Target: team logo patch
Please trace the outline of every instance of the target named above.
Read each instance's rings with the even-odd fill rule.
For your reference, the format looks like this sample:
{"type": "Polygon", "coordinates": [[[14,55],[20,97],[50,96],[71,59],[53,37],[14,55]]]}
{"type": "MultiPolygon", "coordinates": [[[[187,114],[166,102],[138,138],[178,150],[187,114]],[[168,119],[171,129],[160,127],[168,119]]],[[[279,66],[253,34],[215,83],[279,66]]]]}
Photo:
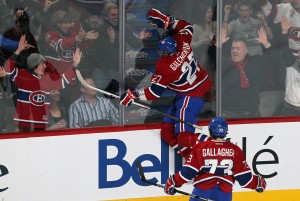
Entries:
{"type": "Polygon", "coordinates": [[[30,103],[36,106],[43,106],[45,102],[46,94],[44,91],[34,91],[34,92],[30,94],[29,99],[30,103]]]}
{"type": "Polygon", "coordinates": [[[62,47],[62,40],[60,40],[57,45],[58,46],[57,49],[59,59],[63,60],[61,61],[69,62],[73,61],[73,59],[74,51],[71,49],[64,50],[62,47]]]}
{"type": "Polygon", "coordinates": [[[292,28],[291,28],[289,32],[290,38],[291,38],[296,41],[300,42],[300,28],[298,27],[294,27],[292,28]]]}

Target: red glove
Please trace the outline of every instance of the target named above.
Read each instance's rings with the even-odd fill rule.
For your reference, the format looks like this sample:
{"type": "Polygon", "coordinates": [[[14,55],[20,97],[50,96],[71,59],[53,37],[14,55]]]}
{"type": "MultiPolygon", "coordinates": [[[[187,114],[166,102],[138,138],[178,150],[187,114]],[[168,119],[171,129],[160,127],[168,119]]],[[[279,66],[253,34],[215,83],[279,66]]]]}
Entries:
{"type": "Polygon", "coordinates": [[[265,180],[264,179],[261,175],[256,176],[258,177],[258,184],[256,190],[257,192],[261,193],[265,190],[266,186],[267,185],[265,180]]]}
{"type": "Polygon", "coordinates": [[[150,10],[148,10],[147,17],[147,19],[151,25],[160,28],[167,29],[171,29],[171,28],[175,21],[174,17],[170,16],[168,16],[159,11],[159,10],[153,8],[150,10]]]}
{"type": "Polygon", "coordinates": [[[167,181],[164,187],[164,190],[166,194],[173,195],[176,193],[176,189],[173,187],[175,187],[174,176],[175,175],[170,175],[170,176],[167,181]]]}
{"type": "Polygon", "coordinates": [[[127,91],[122,94],[120,98],[120,104],[124,105],[125,106],[130,106],[134,100],[138,99],[139,95],[139,94],[136,90],[131,88],[132,89],[127,89],[127,91]]]}

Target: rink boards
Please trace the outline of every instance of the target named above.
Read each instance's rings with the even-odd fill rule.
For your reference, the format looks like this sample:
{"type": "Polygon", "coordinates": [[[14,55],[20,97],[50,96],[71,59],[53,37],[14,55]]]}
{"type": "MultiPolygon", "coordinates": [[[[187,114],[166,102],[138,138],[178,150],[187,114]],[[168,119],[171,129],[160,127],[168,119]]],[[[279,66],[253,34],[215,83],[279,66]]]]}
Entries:
{"type": "MultiPolygon", "coordinates": [[[[270,190],[263,193],[264,194],[259,194],[255,192],[234,192],[233,195],[233,201],[283,201],[281,200],[290,201],[299,201],[300,190],[270,190]]],[[[142,198],[130,199],[122,199],[121,201],[189,201],[189,197],[185,196],[165,196],[161,197],[142,198]]],[[[115,201],[119,201],[121,200],[112,200],[115,201]]]]}
{"type": "MultiPolygon", "coordinates": [[[[18,200],[27,201],[97,201],[108,200],[112,201],[119,200],[142,201],[170,200],[175,201],[188,200],[187,196],[166,196],[161,188],[153,186],[148,186],[141,182],[135,166],[135,161],[141,161],[145,169],[145,178],[158,183],[164,183],[170,174],[178,170],[182,162],[181,158],[175,155],[166,144],[161,141],[158,129],[146,130],[140,129],[123,131],[98,133],[58,135],[38,137],[18,138],[9,138],[0,140],[0,201],[14,201],[18,200]]],[[[298,173],[300,162],[298,146],[300,139],[299,133],[300,125],[296,122],[288,123],[271,123],[230,125],[229,130],[231,141],[236,143],[241,147],[245,154],[248,162],[254,171],[266,176],[267,185],[267,191],[261,194],[241,188],[236,184],[234,188],[234,200],[241,200],[245,201],[256,200],[276,201],[283,200],[294,201],[299,200],[300,188],[298,173]]],[[[192,185],[184,185],[181,191],[192,192],[192,185]]],[[[202,133],[208,133],[207,126],[203,128],[202,133]]]]}

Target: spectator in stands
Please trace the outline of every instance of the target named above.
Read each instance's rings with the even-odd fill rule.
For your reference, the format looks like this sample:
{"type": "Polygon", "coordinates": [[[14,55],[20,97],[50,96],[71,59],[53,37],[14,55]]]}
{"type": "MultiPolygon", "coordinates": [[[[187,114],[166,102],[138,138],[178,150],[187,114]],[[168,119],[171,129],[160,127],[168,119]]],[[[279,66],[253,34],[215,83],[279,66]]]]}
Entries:
{"type": "MultiPolygon", "coordinates": [[[[216,40],[215,41],[216,31],[216,23],[214,13],[214,9],[216,9],[216,5],[213,1],[209,0],[210,1],[202,1],[199,5],[199,11],[197,12],[196,19],[193,21],[197,22],[193,24],[193,36],[191,46],[193,49],[194,55],[197,60],[201,66],[206,70],[210,78],[212,79],[213,83],[215,83],[215,79],[216,75],[215,76],[216,64],[216,48],[215,44],[216,40]]],[[[215,84],[205,95],[205,100],[207,103],[210,102],[209,104],[215,101],[215,84]]],[[[215,109],[211,107],[208,112],[209,113],[215,109]]]]}
{"type": "MultiPolygon", "coordinates": [[[[68,69],[72,69],[72,65],[73,61],[72,58],[76,49],[79,48],[83,52],[82,56],[84,58],[85,50],[91,47],[92,41],[98,37],[98,33],[93,31],[85,32],[82,28],[80,22],[75,20],[73,16],[67,12],[63,10],[57,10],[53,15],[50,22],[52,29],[48,31],[45,38],[46,42],[46,54],[45,58],[56,68],[59,74],[62,74],[68,70],[68,69]]],[[[78,90],[74,85],[70,85],[66,90],[61,90],[61,95],[62,101],[66,108],[73,102],[78,90]]]]}
{"type": "MultiPolygon", "coordinates": [[[[260,104],[259,109],[262,117],[266,117],[275,116],[281,115],[282,108],[284,104],[284,94],[285,88],[286,70],[285,61],[284,61],[282,48],[285,48],[287,45],[287,41],[282,39],[282,32],[281,23],[273,23],[273,15],[271,15],[266,17],[270,28],[273,34],[273,39],[270,41],[272,45],[269,51],[271,51],[269,60],[270,64],[269,68],[266,73],[265,78],[264,90],[260,94],[260,104]],[[279,47],[276,47],[276,42],[279,47]]],[[[276,5],[286,0],[276,0],[271,2],[274,6],[273,5],[272,10],[273,14],[277,13],[277,9],[276,5]]]]}
{"type": "MultiPolygon", "coordinates": [[[[99,37],[91,52],[93,53],[92,58],[96,58],[94,59],[98,61],[93,71],[93,79],[97,87],[104,89],[112,93],[117,93],[119,89],[120,68],[119,57],[120,51],[119,25],[119,7],[114,3],[106,3],[103,8],[102,15],[104,15],[105,19],[104,23],[99,27],[98,31],[102,37],[99,37]],[[108,89],[105,88],[110,84],[111,87],[108,89]]],[[[151,37],[151,32],[146,33],[144,29],[142,30],[137,38],[129,28],[125,25],[125,40],[127,44],[134,48],[140,48],[142,45],[142,41],[143,39],[151,37]]]]}
{"type": "MultiPolygon", "coordinates": [[[[281,22],[283,15],[278,16],[277,15],[278,11],[277,5],[281,5],[280,7],[282,8],[287,6],[291,9],[293,9],[290,2],[292,1],[290,0],[273,0],[269,3],[268,3],[265,1],[264,1],[262,6],[260,5],[263,14],[266,15],[266,19],[269,23],[269,25],[272,31],[273,35],[273,41],[286,41],[279,39],[282,37],[282,33],[281,22]],[[274,19],[276,17],[277,16],[276,22],[274,19]]],[[[286,17],[289,15],[285,15],[286,17]]]]}
{"type": "MultiPolygon", "coordinates": [[[[69,109],[69,124],[70,128],[80,128],[92,126],[101,126],[114,125],[118,124],[119,119],[118,110],[111,102],[108,98],[102,97],[97,96],[97,91],[86,87],[82,85],[79,90],[82,92],[82,96],[72,103],[69,109]]],[[[85,78],[86,83],[94,87],[96,87],[92,78],[85,78]]]]}
{"type": "MultiPolygon", "coordinates": [[[[4,65],[3,64],[9,57],[13,55],[18,46],[16,46],[16,42],[18,43],[22,35],[25,35],[28,42],[26,46],[30,45],[30,48],[27,48],[22,51],[18,57],[16,63],[16,67],[25,68],[27,68],[27,57],[32,53],[39,53],[39,48],[38,50],[37,44],[30,30],[30,18],[27,12],[26,13],[26,8],[17,7],[14,11],[14,20],[15,25],[11,28],[5,31],[3,35],[3,38],[9,39],[15,42],[14,42],[9,45],[3,45],[2,43],[1,50],[2,56],[1,58],[0,65],[4,65]]],[[[6,88],[6,92],[9,94],[13,94],[13,95],[10,100],[6,100],[10,107],[15,107],[15,98],[14,93],[15,94],[17,90],[14,84],[15,83],[9,82],[7,87],[6,88]]],[[[4,42],[6,41],[1,41],[4,42]]]]}
{"type": "MultiPolygon", "coordinates": [[[[63,88],[74,80],[75,76],[74,70],[72,69],[67,70],[60,78],[53,80],[51,75],[45,72],[46,67],[46,62],[43,56],[37,53],[30,54],[27,60],[27,69],[21,69],[16,67],[16,62],[20,53],[28,48],[28,45],[24,34],[20,39],[18,48],[13,55],[5,64],[5,70],[18,89],[17,94],[17,100],[16,111],[14,119],[15,123],[18,127],[18,131],[31,132],[29,131],[43,130],[47,127],[48,121],[48,116],[50,107],[49,100],[49,96],[50,90],[63,88]]],[[[81,53],[79,49],[77,49],[73,57],[73,66],[78,66],[80,61],[81,53]]]]}
{"type": "Polygon", "coordinates": [[[48,31],[45,38],[47,51],[45,58],[51,62],[57,69],[60,74],[64,73],[68,68],[72,68],[72,62],[73,62],[72,58],[77,47],[83,51],[90,46],[90,42],[87,40],[93,40],[98,37],[98,33],[92,31],[88,32],[84,32],[81,27],[79,21],[74,22],[73,18],[70,14],[63,10],[57,10],[53,15],[50,22],[52,29],[48,31]]]}
{"type": "MultiPolygon", "coordinates": [[[[228,22],[230,22],[231,21],[239,18],[239,13],[237,8],[238,2],[241,0],[223,0],[222,3],[222,8],[225,8],[225,6],[230,6],[230,10],[231,9],[228,15],[228,22]]],[[[225,13],[224,14],[225,16],[225,13]]]]}
{"type": "Polygon", "coordinates": [[[50,111],[48,117],[48,128],[45,130],[51,130],[62,129],[67,128],[68,120],[68,111],[60,101],[60,91],[55,89],[50,91],[50,111]]]}
{"type": "MultiPolygon", "coordinates": [[[[264,72],[268,64],[265,55],[259,56],[255,56],[249,57],[248,54],[247,42],[242,39],[236,39],[232,41],[231,50],[231,57],[229,58],[225,57],[222,63],[222,83],[221,85],[222,95],[221,99],[222,115],[227,118],[244,118],[259,117],[260,115],[258,110],[259,100],[259,94],[262,88],[262,84],[264,79],[264,72]]],[[[265,30],[263,28],[259,29],[257,41],[262,44],[265,48],[269,48],[271,45],[268,41],[265,30]]],[[[221,43],[225,43],[228,39],[226,36],[226,29],[223,29],[222,32],[221,43]]]]}
{"type": "MultiPolygon", "coordinates": [[[[6,90],[11,88],[10,81],[3,68],[1,68],[0,71],[0,108],[1,119],[6,119],[6,103],[8,98],[11,91],[9,90],[8,91],[6,90]]],[[[3,49],[11,51],[15,51],[17,49],[18,45],[19,42],[6,38],[1,35],[0,36],[0,48],[3,49]]],[[[0,66],[3,66],[6,60],[6,56],[2,55],[2,53],[0,50],[0,66]]],[[[2,126],[3,128],[5,124],[4,123],[1,127],[0,125],[0,131],[2,126]]]]}
{"type": "Polygon", "coordinates": [[[272,39],[272,33],[263,15],[258,13],[257,17],[258,19],[251,18],[252,10],[252,6],[250,2],[244,0],[239,2],[237,7],[239,11],[240,16],[239,18],[228,23],[228,18],[230,13],[231,7],[230,5],[225,5],[224,9],[223,28],[227,29],[228,36],[232,35],[232,39],[243,39],[247,42],[248,52],[249,56],[259,55],[263,55],[263,50],[261,45],[256,39],[258,36],[257,32],[260,28],[264,28],[267,34],[268,39],[272,39]]]}
{"type": "Polygon", "coordinates": [[[192,40],[191,45],[194,51],[194,55],[200,64],[202,66],[207,70],[209,70],[205,67],[208,66],[210,62],[209,61],[208,50],[212,44],[213,46],[215,42],[216,26],[216,21],[213,21],[213,8],[214,6],[211,1],[206,3],[201,3],[199,6],[201,10],[197,13],[199,14],[197,18],[195,19],[196,23],[193,24],[193,36],[192,40]]]}
{"type": "MultiPolygon", "coordinates": [[[[300,82],[299,84],[300,76],[300,48],[297,50],[293,50],[288,47],[286,44],[286,48],[282,51],[286,67],[286,85],[284,101],[284,106],[281,115],[286,116],[299,116],[300,114],[300,82]]],[[[289,30],[291,30],[291,22],[285,17],[284,16],[281,23],[283,38],[285,38],[286,43],[289,39],[289,30]]],[[[299,3],[300,5],[300,0],[299,3]]]]}
{"type": "Polygon", "coordinates": [[[9,0],[5,0],[0,2],[1,6],[1,11],[0,15],[2,19],[0,31],[1,30],[0,34],[1,33],[3,33],[10,29],[14,27],[15,23],[15,12],[16,8],[22,8],[26,9],[27,6],[25,4],[29,1],[19,0],[13,0],[7,1],[9,0]]]}
{"type": "MultiPolygon", "coordinates": [[[[90,9],[82,12],[80,18],[81,26],[83,31],[85,32],[94,31],[98,29],[100,25],[99,22],[99,13],[98,9],[90,9]]],[[[91,40],[93,41],[90,41],[91,48],[86,48],[84,51],[83,57],[80,66],[80,71],[84,78],[85,77],[91,77],[93,72],[93,66],[97,65],[97,62],[98,58],[96,58],[92,57],[93,53],[92,54],[93,49],[92,46],[94,46],[96,40],[91,40]]],[[[99,32],[96,32],[98,35],[99,37],[99,32]]]]}
{"type": "Polygon", "coordinates": [[[99,22],[99,11],[96,9],[91,9],[87,10],[84,10],[86,11],[82,12],[80,18],[83,30],[86,32],[89,30],[93,29],[97,29],[101,24],[99,22]]]}
{"type": "Polygon", "coordinates": [[[263,14],[269,17],[275,25],[276,24],[281,23],[283,17],[286,17],[289,22],[291,26],[291,28],[288,33],[289,37],[288,44],[290,48],[296,52],[300,49],[299,34],[300,24],[300,0],[292,0],[291,3],[281,3],[276,5],[272,5],[268,0],[263,0],[264,3],[262,7],[263,14]]]}
{"type": "MultiPolygon", "coordinates": [[[[26,60],[28,56],[32,53],[39,53],[39,51],[36,40],[35,39],[30,30],[30,18],[28,14],[24,8],[16,8],[15,11],[15,17],[14,15],[15,22],[15,26],[12,28],[4,32],[3,37],[16,41],[19,41],[22,35],[25,35],[28,42],[32,47],[23,51],[19,57],[18,56],[17,66],[24,68],[26,68],[26,60]]],[[[4,47],[1,47],[1,50],[6,58],[9,58],[14,53],[15,49],[8,49],[4,47]]]]}
{"type": "MultiPolygon", "coordinates": [[[[18,46],[19,41],[22,35],[25,35],[28,41],[27,46],[21,53],[18,57],[16,63],[16,67],[27,68],[27,57],[32,53],[38,53],[39,51],[37,44],[31,32],[30,27],[30,18],[27,12],[25,7],[11,7],[13,15],[8,15],[8,17],[11,17],[14,22],[10,25],[8,25],[9,29],[4,30],[3,36],[1,44],[1,55],[0,64],[2,67],[5,62],[16,50],[18,46]]],[[[4,116],[7,115],[6,120],[8,127],[13,127],[12,113],[14,113],[16,104],[16,95],[17,89],[14,82],[11,81],[8,76],[4,76],[0,81],[3,88],[3,92],[5,95],[3,101],[5,101],[2,106],[4,107],[6,112],[1,114],[4,116]]]]}
{"type": "MultiPolygon", "coordinates": [[[[293,73],[296,77],[295,70],[296,68],[292,67],[295,62],[295,56],[299,53],[296,51],[300,50],[300,46],[299,37],[297,37],[298,30],[300,29],[300,0],[294,0],[288,1],[284,0],[270,1],[264,0],[262,6],[262,11],[267,17],[270,22],[270,26],[274,35],[274,39],[272,43],[277,42],[283,41],[281,46],[284,47],[288,46],[295,55],[292,56],[289,61],[286,59],[284,53],[290,50],[280,51],[282,50],[273,51],[272,55],[275,59],[269,61],[278,61],[273,65],[276,67],[281,67],[280,70],[287,70],[282,72],[281,71],[272,73],[275,75],[278,75],[284,81],[280,82],[278,80],[274,80],[275,86],[283,86],[284,89],[284,84],[280,83],[285,82],[285,93],[284,104],[285,109],[282,109],[285,111],[288,106],[288,104],[292,104],[294,106],[300,106],[297,95],[296,96],[297,92],[292,90],[297,89],[297,84],[293,81],[293,73]],[[285,25],[288,21],[290,27],[286,30],[287,34],[282,35],[282,22],[283,20],[285,25]],[[288,36],[288,42],[284,39],[288,36]],[[284,61],[281,60],[284,59],[284,61]]],[[[272,104],[279,101],[277,97],[276,99],[271,101],[272,104]]],[[[270,105],[269,100],[266,100],[265,105],[270,105]]],[[[266,98],[271,97],[270,94],[264,97],[266,98]]],[[[280,112],[274,115],[282,115],[280,112]]],[[[283,98],[280,95],[279,98],[283,98]]]]}
{"type": "Polygon", "coordinates": [[[41,1],[26,1],[28,8],[29,6],[28,12],[30,13],[32,22],[31,25],[31,29],[34,36],[39,45],[40,49],[44,55],[44,38],[47,32],[51,27],[50,23],[53,14],[58,10],[67,10],[68,8],[68,1],[60,0],[43,0],[41,1]]]}
{"type": "Polygon", "coordinates": [[[284,99],[285,101],[283,109],[281,115],[286,116],[299,116],[300,114],[300,98],[299,94],[300,94],[299,88],[300,90],[300,85],[298,81],[300,80],[299,74],[300,64],[300,51],[299,49],[297,53],[290,54],[290,57],[287,57],[286,62],[288,65],[286,71],[286,84],[285,97],[284,99]]]}

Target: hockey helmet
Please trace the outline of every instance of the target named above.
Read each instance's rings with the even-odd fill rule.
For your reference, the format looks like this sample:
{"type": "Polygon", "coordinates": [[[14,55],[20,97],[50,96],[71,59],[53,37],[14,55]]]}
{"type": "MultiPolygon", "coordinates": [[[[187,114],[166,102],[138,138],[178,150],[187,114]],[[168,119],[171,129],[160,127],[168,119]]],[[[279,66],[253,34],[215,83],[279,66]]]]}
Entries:
{"type": "Polygon", "coordinates": [[[212,119],[209,125],[209,130],[212,137],[221,137],[221,138],[226,136],[228,131],[228,125],[226,121],[226,120],[221,117],[216,117],[212,119]]]}
{"type": "Polygon", "coordinates": [[[177,45],[178,47],[176,40],[169,36],[166,37],[159,41],[158,45],[158,49],[160,52],[164,52],[165,51],[170,55],[174,54],[177,50],[177,45]]]}

